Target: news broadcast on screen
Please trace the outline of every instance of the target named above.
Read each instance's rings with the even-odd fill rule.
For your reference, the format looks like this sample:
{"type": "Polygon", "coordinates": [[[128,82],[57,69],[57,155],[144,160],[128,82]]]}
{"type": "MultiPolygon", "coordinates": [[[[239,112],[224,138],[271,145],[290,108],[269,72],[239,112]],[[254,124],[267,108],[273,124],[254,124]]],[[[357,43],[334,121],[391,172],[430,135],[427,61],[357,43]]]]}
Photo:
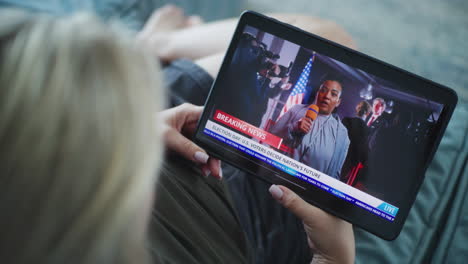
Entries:
{"type": "Polygon", "coordinates": [[[218,94],[207,121],[203,125],[203,133],[225,146],[229,152],[233,149],[243,152],[261,165],[272,166],[298,179],[304,184],[313,185],[339,198],[386,220],[393,222],[404,199],[401,194],[410,190],[411,179],[405,179],[405,175],[415,170],[429,147],[430,133],[436,123],[443,108],[442,104],[405,92],[389,80],[385,80],[314,51],[250,26],[245,26],[232,58],[225,78],[218,83],[224,87],[222,94],[218,94]]]}

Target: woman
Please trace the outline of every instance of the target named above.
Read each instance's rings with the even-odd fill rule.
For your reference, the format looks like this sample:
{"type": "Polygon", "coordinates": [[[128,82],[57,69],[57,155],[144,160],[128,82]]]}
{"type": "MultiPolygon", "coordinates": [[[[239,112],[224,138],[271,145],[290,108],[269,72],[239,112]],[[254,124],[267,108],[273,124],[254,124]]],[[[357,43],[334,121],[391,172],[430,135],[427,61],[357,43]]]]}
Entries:
{"type": "MultiPolygon", "coordinates": [[[[0,220],[0,258],[3,263],[142,263],[152,262],[147,250],[148,226],[153,205],[154,186],[157,180],[156,172],[162,159],[162,137],[168,149],[186,158],[188,164],[197,163],[220,179],[219,161],[209,158],[205,151],[195,145],[182,135],[181,131],[190,130],[200,115],[201,108],[185,104],[154,115],[163,108],[163,95],[158,68],[150,56],[120,31],[104,25],[91,16],[81,15],[62,19],[8,10],[0,13],[0,150],[2,162],[0,174],[0,209],[3,214],[0,220]]],[[[314,256],[314,262],[335,263],[351,263],[354,259],[354,242],[351,225],[307,204],[284,186],[271,186],[272,196],[303,220],[314,256]]],[[[201,187],[185,198],[197,197],[194,206],[215,198],[220,202],[210,215],[219,225],[223,225],[222,217],[229,216],[228,199],[218,180],[190,175],[178,175],[177,182],[171,182],[163,168],[156,198],[155,217],[151,222],[152,226],[167,227],[164,213],[170,214],[174,201],[159,199],[158,191],[170,193],[165,188],[188,182],[201,187]],[[207,194],[198,190],[216,193],[207,194]]],[[[210,232],[210,226],[194,227],[195,232],[184,234],[156,228],[151,249],[155,260],[176,262],[180,260],[181,252],[200,241],[200,233],[208,235],[202,239],[208,247],[218,234],[210,232]],[[187,245],[177,245],[172,241],[182,241],[176,235],[186,236],[187,245]]],[[[248,256],[233,256],[239,259],[223,259],[224,254],[229,252],[228,245],[239,244],[240,240],[219,248],[217,257],[191,254],[193,262],[208,263],[220,260],[225,263],[236,263],[249,260],[248,256]]],[[[187,169],[175,168],[200,173],[193,165],[187,165],[187,169]]],[[[178,208],[190,217],[193,208],[178,208]]],[[[229,230],[241,230],[238,226],[226,227],[226,240],[229,230]]],[[[181,197],[173,193],[176,202],[181,197]]]]}
{"type": "Polygon", "coordinates": [[[0,194],[1,221],[0,252],[2,263],[114,263],[145,262],[144,240],[153,187],[156,180],[154,172],[161,160],[160,131],[155,129],[154,113],[162,109],[161,88],[157,66],[130,42],[89,16],[58,19],[9,10],[1,13],[0,31],[1,45],[1,92],[0,145],[2,161],[1,184],[4,189],[0,194]]]}

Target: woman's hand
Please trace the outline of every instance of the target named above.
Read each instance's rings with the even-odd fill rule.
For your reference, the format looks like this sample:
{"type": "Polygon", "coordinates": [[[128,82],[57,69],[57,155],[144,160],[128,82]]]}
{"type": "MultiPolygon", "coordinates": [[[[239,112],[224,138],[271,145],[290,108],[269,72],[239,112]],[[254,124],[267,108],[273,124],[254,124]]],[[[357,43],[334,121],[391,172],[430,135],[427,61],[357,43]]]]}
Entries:
{"type": "Polygon", "coordinates": [[[176,107],[165,110],[159,113],[159,118],[164,122],[163,127],[163,139],[168,149],[169,149],[196,163],[200,164],[204,175],[206,176],[210,173],[216,178],[221,179],[222,177],[221,163],[218,159],[210,158],[206,151],[201,148],[194,143],[187,137],[191,137],[195,131],[197,123],[203,110],[203,107],[186,103],[176,107]]]}
{"type": "Polygon", "coordinates": [[[355,243],[352,225],[347,222],[329,214],[316,207],[311,205],[303,200],[294,192],[283,186],[272,185],[269,190],[273,197],[286,208],[288,209],[298,217],[303,220],[305,230],[307,234],[309,246],[314,255],[312,263],[354,263],[355,253],[355,243]]]}
{"type": "Polygon", "coordinates": [[[309,133],[310,130],[312,125],[312,119],[311,119],[307,117],[302,117],[297,123],[297,127],[298,131],[305,134],[309,133]]]}

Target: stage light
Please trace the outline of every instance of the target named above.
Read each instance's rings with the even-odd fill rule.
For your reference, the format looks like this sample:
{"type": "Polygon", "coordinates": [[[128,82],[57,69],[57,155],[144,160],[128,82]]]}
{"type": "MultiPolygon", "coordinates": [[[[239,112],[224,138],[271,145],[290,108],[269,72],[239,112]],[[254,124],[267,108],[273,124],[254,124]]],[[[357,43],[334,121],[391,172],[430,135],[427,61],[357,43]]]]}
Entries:
{"type": "Polygon", "coordinates": [[[369,83],[367,87],[367,88],[361,90],[360,93],[360,97],[366,100],[369,100],[373,98],[373,88],[372,84],[369,83]]]}
{"type": "Polygon", "coordinates": [[[391,100],[389,100],[386,104],[385,112],[389,114],[391,114],[393,112],[394,102],[391,100]]]}
{"type": "Polygon", "coordinates": [[[435,111],[429,115],[427,119],[427,121],[431,123],[435,123],[438,119],[440,115],[440,113],[436,111],[435,111]]]}

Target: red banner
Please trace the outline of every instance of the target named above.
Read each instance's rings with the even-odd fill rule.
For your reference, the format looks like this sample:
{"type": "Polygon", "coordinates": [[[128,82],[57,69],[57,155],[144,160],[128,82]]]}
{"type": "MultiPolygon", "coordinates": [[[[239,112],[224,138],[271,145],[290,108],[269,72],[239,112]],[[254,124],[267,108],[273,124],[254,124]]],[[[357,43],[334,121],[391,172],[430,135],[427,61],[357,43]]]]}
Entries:
{"type": "Polygon", "coordinates": [[[281,145],[283,139],[265,131],[239,119],[224,112],[219,110],[215,110],[214,120],[215,120],[234,129],[258,140],[262,143],[265,143],[273,147],[278,149],[281,145]]]}

